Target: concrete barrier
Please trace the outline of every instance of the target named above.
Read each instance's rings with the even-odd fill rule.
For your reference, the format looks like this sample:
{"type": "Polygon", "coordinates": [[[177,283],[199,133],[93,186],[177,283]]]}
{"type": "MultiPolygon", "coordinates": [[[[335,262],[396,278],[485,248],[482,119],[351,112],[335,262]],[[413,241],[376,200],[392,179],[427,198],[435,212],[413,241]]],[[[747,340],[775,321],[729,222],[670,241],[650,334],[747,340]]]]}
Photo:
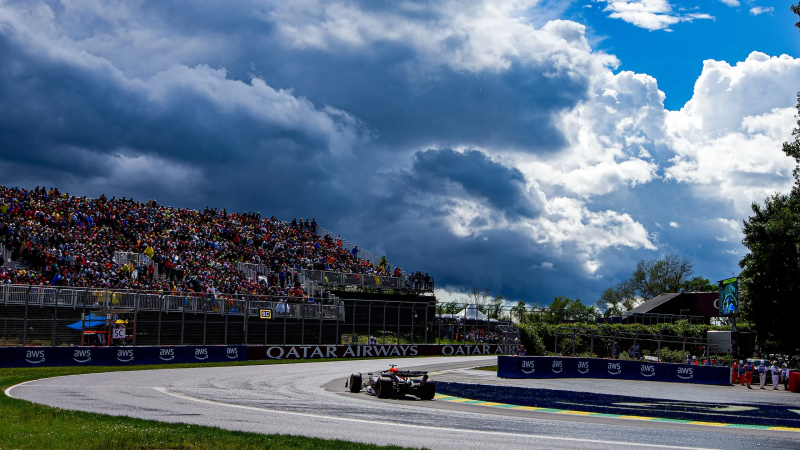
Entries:
{"type": "Polygon", "coordinates": [[[590,358],[570,357],[530,357],[498,356],[498,378],[597,378],[704,384],[723,385],[731,385],[731,370],[726,367],[703,366],[590,358]]]}

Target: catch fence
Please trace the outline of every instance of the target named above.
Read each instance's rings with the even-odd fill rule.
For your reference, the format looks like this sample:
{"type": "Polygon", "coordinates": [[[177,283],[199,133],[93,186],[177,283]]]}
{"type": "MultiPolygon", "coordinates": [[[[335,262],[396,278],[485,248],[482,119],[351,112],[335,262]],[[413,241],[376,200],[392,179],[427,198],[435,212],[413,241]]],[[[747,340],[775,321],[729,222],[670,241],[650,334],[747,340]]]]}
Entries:
{"type": "Polygon", "coordinates": [[[212,297],[173,292],[122,291],[13,285],[0,286],[0,346],[33,345],[63,346],[86,345],[308,345],[351,344],[518,344],[518,334],[510,320],[489,319],[473,315],[469,310],[460,316],[438,314],[435,301],[357,300],[334,298],[316,299],[281,297],[237,295],[212,297]]]}

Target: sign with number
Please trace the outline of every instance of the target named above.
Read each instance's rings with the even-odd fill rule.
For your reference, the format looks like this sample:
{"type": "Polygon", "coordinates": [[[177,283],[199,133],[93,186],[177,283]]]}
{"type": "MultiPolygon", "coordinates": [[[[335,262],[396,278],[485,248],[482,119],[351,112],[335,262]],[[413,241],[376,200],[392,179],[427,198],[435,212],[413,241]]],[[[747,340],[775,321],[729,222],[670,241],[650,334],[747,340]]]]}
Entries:
{"type": "Polygon", "coordinates": [[[112,338],[115,339],[124,339],[125,337],[125,327],[121,327],[113,329],[113,334],[112,338]]]}
{"type": "Polygon", "coordinates": [[[260,318],[263,319],[271,319],[272,317],[272,310],[270,309],[261,309],[260,312],[260,318]]]}

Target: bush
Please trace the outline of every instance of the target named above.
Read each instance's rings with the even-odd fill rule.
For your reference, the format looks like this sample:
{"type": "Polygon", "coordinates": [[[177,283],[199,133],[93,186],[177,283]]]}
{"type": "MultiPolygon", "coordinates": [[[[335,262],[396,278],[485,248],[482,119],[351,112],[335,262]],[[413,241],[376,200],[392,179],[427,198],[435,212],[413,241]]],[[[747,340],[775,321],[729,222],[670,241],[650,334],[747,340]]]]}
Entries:
{"type": "MultiPolygon", "coordinates": [[[[704,339],[708,330],[729,330],[730,326],[716,326],[691,324],[686,321],[679,321],[675,323],[665,323],[652,325],[634,324],[565,324],[555,325],[543,323],[531,323],[519,325],[521,341],[526,348],[529,355],[542,355],[553,354],[556,343],[556,335],[558,334],[558,350],[560,354],[571,354],[573,341],[572,328],[581,328],[583,333],[589,333],[593,330],[605,334],[617,332],[638,334],[640,339],[649,339],[658,340],[659,336],[677,336],[704,339]]],[[[682,351],[682,343],[662,343],[661,352],[664,361],[679,363],[682,351]]],[[[575,354],[589,355],[592,345],[590,336],[575,336],[575,354]]],[[[595,336],[593,350],[594,356],[607,357],[607,346],[612,340],[608,337],[595,336]]],[[[658,352],[658,342],[638,341],[642,355],[656,356],[658,352]]],[[[633,344],[633,337],[621,337],[617,339],[621,357],[633,344]]],[[[686,344],[686,355],[700,355],[704,351],[697,344],[686,344]]],[[[739,331],[749,331],[749,324],[738,324],[739,331]]]]}

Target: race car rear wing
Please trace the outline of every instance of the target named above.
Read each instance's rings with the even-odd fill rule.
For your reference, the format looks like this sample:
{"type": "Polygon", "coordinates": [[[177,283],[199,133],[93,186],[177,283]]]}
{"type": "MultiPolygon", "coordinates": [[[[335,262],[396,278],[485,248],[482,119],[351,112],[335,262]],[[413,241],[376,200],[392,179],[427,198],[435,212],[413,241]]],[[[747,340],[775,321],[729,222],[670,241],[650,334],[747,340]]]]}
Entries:
{"type": "MultiPolygon", "coordinates": [[[[392,373],[388,371],[381,371],[380,374],[383,375],[395,375],[408,378],[409,377],[422,377],[427,375],[429,373],[426,371],[397,371],[392,373]]],[[[371,376],[375,373],[371,372],[367,374],[371,376]]]]}

